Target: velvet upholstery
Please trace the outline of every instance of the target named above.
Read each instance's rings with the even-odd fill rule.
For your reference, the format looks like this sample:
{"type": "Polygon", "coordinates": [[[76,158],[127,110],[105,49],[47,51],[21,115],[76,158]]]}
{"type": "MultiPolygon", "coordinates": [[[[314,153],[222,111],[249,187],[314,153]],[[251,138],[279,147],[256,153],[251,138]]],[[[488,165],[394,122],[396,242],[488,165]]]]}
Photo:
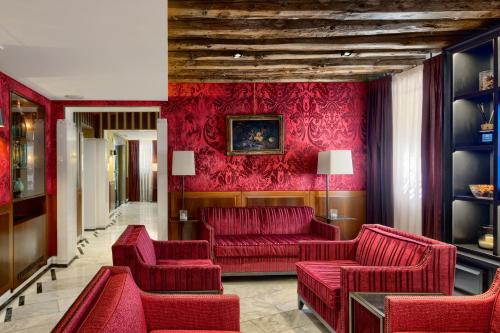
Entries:
{"type": "Polygon", "coordinates": [[[158,292],[185,292],[200,291],[218,293],[222,293],[221,268],[211,261],[207,241],[155,241],[151,240],[145,227],[141,225],[129,225],[112,247],[113,259],[113,266],[126,266],[130,268],[136,283],[142,290],[158,292]]]}
{"type": "Polygon", "coordinates": [[[140,290],[135,283],[128,267],[103,267],[90,282],[54,328],[52,333],[93,333],[97,332],[106,333],[116,332],[131,333],[144,333],[153,331],[166,332],[239,332],[239,298],[234,295],[208,295],[204,296],[166,295],[149,294],[140,290]]]}
{"type": "Polygon", "coordinates": [[[308,241],[299,243],[299,256],[301,261],[297,263],[298,294],[330,327],[340,333],[348,332],[348,294],[355,291],[376,292],[436,292],[448,295],[453,292],[456,255],[456,250],[454,246],[427,238],[410,234],[380,225],[364,225],[357,239],[349,241],[308,241]]]}
{"type": "Polygon", "coordinates": [[[474,296],[393,296],[387,297],[385,301],[386,317],[386,332],[415,332],[419,331],[432,332],[469,332],[500,333],[500,268],[489,290],[485,294],[474,296]]]}
{"type": "Polygon", "coordinates": [[[340,235],[338,227],[321,222],[314,219],[314,210],[309,207],[282,207],[218,208],[213,207],[201,209],[200,237],[208,242],[214,262],[222,267],[222,273],[267,273],[278,272],[295,273],[295,263],[299,257],[299,251],[298,242],[305,241],[338,240],[340,235]]]}

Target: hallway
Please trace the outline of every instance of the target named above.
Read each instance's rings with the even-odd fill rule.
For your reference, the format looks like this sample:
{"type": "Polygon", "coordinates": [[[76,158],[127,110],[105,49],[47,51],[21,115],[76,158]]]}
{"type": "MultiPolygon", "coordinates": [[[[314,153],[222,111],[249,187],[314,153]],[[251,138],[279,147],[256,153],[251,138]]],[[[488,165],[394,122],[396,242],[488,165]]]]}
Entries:
{"type": "MultiPolygon", "coordinates": [[[[112,265],[111,246],[128,224],[145,224],[152,239],[157,239],[157,214],[156,203],[133,202],[124,205],[119,208],[108,228],[96,231],[86,231],[84,235],[85,239],[78,244],[79,256],[68,268],[53,268],[48,271],[5,309],[0,312],[0,332],[31,332],[35,333],[49,332],[73,302],[78,295],[102,265],[112,265]]],[[[297,310],[296,277],[260,277],[258,278],[223,278],[224,294],[237,294],[241,299],[241,332],[271,333],[278,332],[327,332],[312,314],[297,310]]]]}

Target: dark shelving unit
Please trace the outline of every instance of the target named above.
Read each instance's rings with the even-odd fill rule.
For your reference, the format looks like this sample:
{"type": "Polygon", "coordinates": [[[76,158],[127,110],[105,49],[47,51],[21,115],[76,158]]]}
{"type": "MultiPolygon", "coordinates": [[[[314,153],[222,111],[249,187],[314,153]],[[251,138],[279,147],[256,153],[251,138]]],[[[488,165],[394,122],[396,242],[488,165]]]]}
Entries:
{"type": "Polygon", "coordinates": [[[489,32],[445,49],[444,98],[444,122],[443,173],[444,177],[443,214],[443,234],[446,241],[456,245],[458,249],[457,278],[457,288],[466,293],[477,293],[477,288],[467,288],[466,280],[477,279],[470,285],[481,286],[482,291],[488,288],[496,267],[500,267],[499,210],[500,200],[499,192],[498,151],[499,147],[498,126],[499,95],[498,62],[498,49],[500,29],[496,29],[489,32]],[[479,112],[482,105],[488,119],[492,115],[494,129],[492,142],[483,143],[481,139],[481,124],[485,122],[479,112]],[[485,184],[494,185],[493,199],[475,198],[468,187],[472,184],[485,184]],[[478,243],[483,227],[493,227],[494,246],[492,250],[481,248],[478,243]],[[480,87],[480,72],[492,71],[491,86],[480,87]]]}

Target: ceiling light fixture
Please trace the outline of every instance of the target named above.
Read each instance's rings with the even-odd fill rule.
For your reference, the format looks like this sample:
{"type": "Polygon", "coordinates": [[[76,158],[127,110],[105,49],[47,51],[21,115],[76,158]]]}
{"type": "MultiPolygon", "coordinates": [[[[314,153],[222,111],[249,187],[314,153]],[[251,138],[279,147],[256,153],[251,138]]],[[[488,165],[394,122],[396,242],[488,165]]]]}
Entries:
{"type": "Polygon", "coordinates": [[[233,57],[237,59],[242,57],[242,54],[240,53],[235,53],[233,57]]]}
{"type": "Polygon", "coordinates": [[[83,96],[76,94],[68,94],[63,96],[65,97],[65,98],[73,100],[80,100],[84,98],[83,96]]]}
{"type": "Polygon", "coordinates": [[[353,53],[353,51],[349,50],[344,50],[340,52],[340,55],[344,57],[349,56],[351,56],[353,53]]]}
{"type": "Polygon", "coordinates": [[[4,46],[2,45],[0,45],[0,50],[4,50],[4,46]]]}

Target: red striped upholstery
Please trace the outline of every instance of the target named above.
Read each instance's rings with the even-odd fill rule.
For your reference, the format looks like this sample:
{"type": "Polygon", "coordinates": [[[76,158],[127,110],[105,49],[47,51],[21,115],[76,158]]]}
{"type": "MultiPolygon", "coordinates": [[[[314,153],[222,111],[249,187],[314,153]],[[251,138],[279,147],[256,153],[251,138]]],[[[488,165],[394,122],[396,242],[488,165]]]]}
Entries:
{"type": "Polygon", "coordinates": [[[337,227],[315,220],[313,208],[307,207],[269,207],[247,208],[217,208],[213,207],[201,209],[200,237],[209,243],[211,253],[215,263],[222,266],[222,273],[232,273],[283,272],[292,273],[296,270],[294,264],[298,259],[299,252],[297,244],[301,241],[315,240],[320,241],[338,239],[340,234],[337,227]]]}
{"type": "Polygon", "coordinates": [[[140,288],[147,291],[164,292],[175,292],[208,291],[216,293],[222,293],[221,268],[213,264],[210,258],[210,253],[207,241],[152,241],[143,225],[129,225],[112,247],[113,261],[114,266],[126,266],[130,268],[135,281],[140,288]],[[154,255],[155,261],[150,263],[154,255]],[[148,263],[143,259],[148,257],[148,263]]]}
{"type": "Polygon", "coordinates": [[[348,331],[348,294],[355,291],[374,292],[431,292],[449,294],[453,293],[456,256],[456,248],[451,245],[378,225],[364,225],[356,240],[340,242],[330,241],[317,242],[311,241],[299,243],[300,259],[309,261],[297,263],[298,293],[336,332],[343,333],[348,331]],[[345,266],[344,260],[354,260],[345,266]]]}
{"type": "Polygon", "coordinates": [[[134,282],[129,267],[103,267],[90,282],[52,331],[54,333],[92,333],[96,332],[105,333],[121,332],[126,333],[145,333],[153,331],[170,332],[239,332],[240,327],[239,312],[239,298],[234,295],[225,296],[221,295],[159,295],[142,292],[134,282]]]}
{"type": "Polygon", "coordinates": [[[259,210],[261,222],[261,233],[264,235],[279,235],[283,234],[287,235],[292,234],[306,234],[310,233],[310,229],[311,221],[314,216],[314,210],[310,207],[264,207],[259,210]]]}
{"type": "Polygon", "coordinates": [[[257,208],[248,208],[235,207],[231,208],[206,208],[202,210],[202,220],[206,223],[214,228],[215,236],[234,235],[260,234],[261,230],[261,225],[259,211],[257,208]]]}
{"type": "Polygon", "coordinates": [[[371,228],[364,231],[361,236],[358,243],[356,255],[356,261],[365,266],[408,266],[415,265],[421,261],[429,245],[412,239],[407,238],[376,228],[371,228]]]}
{"type": "Polygon", "coordinates": [[[299,262],[296,264],[297,268],[297,276],[300,281],[332,309],[336,309],[340,306],[341,272],[340,267],[345,266],[350,266],[359,265],[356,261],[348,260],[338,260],[330,262],[317,261],[299,262]]]}
{"type": "Polygon", "coordinates": [[[322,239],[317,236],[308,234],[295,234],[291,235],[252,235],[230,236],[224,236],[216,237],[214,251],[216,257],[255,257],[264,256],[293,257],[298,257],[298,242],[305,240],[317,240],[322,239]]]}
{"type": "Polygon", "coordinates": [[[500,333],[500,268],[497,272],[497,278],[499,286],[499,290],[497,293],[495,302],[493,308],[491,317],[491,321],[490,328],[492,333],[500,333]]]}

